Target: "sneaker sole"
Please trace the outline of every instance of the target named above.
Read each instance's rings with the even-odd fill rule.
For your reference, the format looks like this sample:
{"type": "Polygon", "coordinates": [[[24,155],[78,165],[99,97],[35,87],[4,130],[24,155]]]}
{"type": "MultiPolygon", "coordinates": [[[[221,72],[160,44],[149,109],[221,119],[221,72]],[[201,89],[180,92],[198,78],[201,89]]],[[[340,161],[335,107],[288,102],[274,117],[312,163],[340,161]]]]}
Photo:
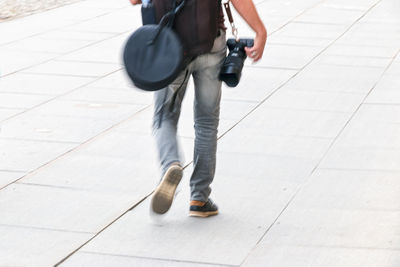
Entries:
{"type": "Polygon", "coordinates": [[[189,214],[189,216],[196,217],[201,217],[206,218],[204,217],[214,216],[218,214],[218,211],[201,212],[195,211],[190,211],[189,214]]]}
{"type": "Polygon", "coordinates": [[[161,182],[156,189],[152,198],[151,206],[153,211],[158,214],[163,214],[167,212],[171,206],[173,201],[176,189],[180,182],[182,178],[183,174],[183,169],[179,166],[171,166],[167,171],[164,176],[161,182]]]}

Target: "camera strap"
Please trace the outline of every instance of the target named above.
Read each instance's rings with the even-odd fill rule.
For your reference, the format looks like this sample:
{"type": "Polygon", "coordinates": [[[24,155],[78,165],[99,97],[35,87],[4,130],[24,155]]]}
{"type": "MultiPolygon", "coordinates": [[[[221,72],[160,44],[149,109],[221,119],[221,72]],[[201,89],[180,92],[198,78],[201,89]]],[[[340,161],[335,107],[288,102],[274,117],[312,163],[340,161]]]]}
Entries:
{"type": "Polygon", "coordinates": [[[227,2],[223,4],[230,23],[232,29],[232,33],[235,38],[236,42],[237,41],[239,40],[238,35],[238,30],[235,25],[231,10],[230,5],[230,0],[227,1],[227,2]]]}

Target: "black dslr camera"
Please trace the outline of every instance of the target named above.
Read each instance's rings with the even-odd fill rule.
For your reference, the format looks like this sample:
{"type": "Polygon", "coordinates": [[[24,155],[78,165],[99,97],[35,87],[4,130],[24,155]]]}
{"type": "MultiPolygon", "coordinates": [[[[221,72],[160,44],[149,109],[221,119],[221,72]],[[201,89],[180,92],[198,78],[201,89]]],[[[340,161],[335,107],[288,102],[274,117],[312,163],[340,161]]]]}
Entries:
{"type": "Polygon", "coordinates": [[[229,53],[224,62],[220,71],[219,78],[220,80],[225,82],[229,87],[233,87],[237,86],[240,80],[242,70],[246,57],[245,47],[252,47],[254,44],[254,39],[240,39],[238,42],[234,39],[228,39],[227,44],[229,49],[229,53]]]}

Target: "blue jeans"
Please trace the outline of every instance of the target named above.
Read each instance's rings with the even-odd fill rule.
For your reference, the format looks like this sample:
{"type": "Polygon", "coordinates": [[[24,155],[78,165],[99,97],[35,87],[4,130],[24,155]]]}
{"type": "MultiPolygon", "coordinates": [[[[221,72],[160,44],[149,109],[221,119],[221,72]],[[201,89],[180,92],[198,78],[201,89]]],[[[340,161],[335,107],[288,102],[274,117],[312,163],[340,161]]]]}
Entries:
{"type": "Polygon", "coordinates": [[[194,114],[195,142],[194,146],[193,171],[190,181],[191,193],[191,200],[207,201],[211,191],[210,185],[214,178],[216,163],[217,137],[220,110],[221,90],[221,82],[218,78],[219,71],[226,55],[226,47],[225,32],[221,31],[220,36],[215,39],[213,48],[210,53],[199,56],[188,65],[171,85],[166,88],[155,92],[153,127],[157,145],[162,172],[164,173],[173,162],[181,162],[179,152],[177,136],[177,126],[181,110],[181,104],[185,94],[190,74],[193,78],[195,87],[194,114]]]}

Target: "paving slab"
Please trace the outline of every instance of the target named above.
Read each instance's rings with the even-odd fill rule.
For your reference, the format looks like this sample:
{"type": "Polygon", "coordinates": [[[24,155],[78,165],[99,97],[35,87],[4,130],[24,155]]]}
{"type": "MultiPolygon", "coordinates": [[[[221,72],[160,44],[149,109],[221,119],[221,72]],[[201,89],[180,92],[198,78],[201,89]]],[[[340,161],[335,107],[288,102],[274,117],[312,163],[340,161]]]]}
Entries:
{"type": "MultiPolygon", "coordinates": [[[[57,29],[40,34],[37,36],[44,40],[69,40],[90,41],[95,42],[104,40],[115,36],[115,34],[107,33],[97,33],[91,32],[75,31],[71,31],[67,30],[57,29]]],[[[61,9],[60,12],[65,12],[67,11],[61,9]]],[[[104,10],[104,12],[108,12],[108,10],[104,10]]]]}
{"type": "Polygon", "coordinates": [[[351,113],[318,111],[295,109],[273,108],[266,106],[262,106],[256,110],[242,121],[238,129],[243,129],[243,133],[250,137],[253,135],[270,135],[282,137],[293,136],[304,137],[327,138],[335,138],[351,117],[351,113]]]}
{"type": "MultiPolygon", "coordinates": [[[[307,65],[322,49],[320,47],[306,46],[302,46],[280,45],[273,45],[271,44],[265,48],[264,52],[263,57],[257,64],[257,66],[262,67],[267,67],[287,69],[300,69],[307,65]]],[[[250,60],[245,62],[246,65],[251,64],[250,60]]]]}
{"type": "Polygon", "coordinates": [[[118,122],[131,116],[143,109],[147,105],[133,104],[110,103],[100,102],[72,101],[66,100],[59,100],[57,99],[42,105],[33,110],[32,110],[31,114],[38,115],[46,115],[51,114],[56,116],[60,116],[78,118],[88,118],[106,120],[112,120],[118,122]]]}
{"type": "Polygon", "coordinates": [[[398,106],[394,105],[364,105],[350,123],[344,132],[338,139],[325,159],[321,162],[321,167],[328,168],[344,168],[374,170],[378,169],[385,170],[399,170],[398,161],[400,154],[399,140],[398,135],[398,125],[399,117],[396,115],[400,110],[398,106]]]}
{"type": "Polygon", "coordinates": [[[69,93],[64,96],[60,97],[61,100],[67,100],[87,102],[104,103],[109,103],[132,104],[139,104],[148,105],[152,104],[153,94],[147,92],[136,90],[132,88],[127,89],[119,88],[102,88],[92,87],[89,85],[69,93]]]}
{"type": "Polygon", "coordinates": [[[82,77],[101,77],[121,69],[120,65],[108,63],[97,63],[73,61],[61,61],[53,60],[24,70],[24,73],[35,73],[51,75],[64,75],[82,77]]]}
{"type": "Polygon", "coordinates": [[[35,52],[49,53],[60,54],[64,54],[75,50],[88,45],[93,41],[87,40],[54,40],[44,39],[39,36],[35,36],[20,40],[7,45],[2,46],[2,49],[8,49],[16,51],[35,52]]]}
{"type": "MultiPolygon", "coordinates": [[[[0,122],[8,119],[9,118],[14,116],[24,111],[24,109],[12,108],[0,108],[0,122]]],[[[0,133],[1,131],[1,126],[0,128],[0,133]]]]}
{"type": "Polygon", "coordinates": [[[71,143],[64,143],[50,142],[26,140],[0,138],[0,145],[1,149],[0,156],[0,169],[10,171],[22,171],[26,172],[31,171],[51,161],[61,155],[68,152],[77,146],[79,144],[71,143]]]}
{"type": "Polygon", "coordinates": [[[158,182],[160,176],[158,163],[156,159],[156,152],[150,157],[144,154],[143,159],[124,159],[101,156],[83,155],[78,152],[69,154],[44,168],[25,177],[21,182],[28,184],[34,184],[45,185],[75,189],[79,189],[92,192],[103,193],[127,194],[131,196],[144,197],[154,189],[158,182]]]}
{"type": "Polygon", "coordinates": [[[35,115],[30,112],[26,112],[18,116],[3,122],[1,126],[0,138],[14,138],[34,140],[51,141],[66,142],[83,143],[95,136],[112,127],[116,123],[112,120],[81,117],[68,117],[49,115],[35,115]]]}
{"type": "Polygon", "coordinates": [[[237,87],[233,88],[228,87],[225,85],[223,85],[222,90],[222,100],[256,101],[260,102],[269,96],[271,93],[293,77],[298,71],[293,70],[277,69],[265,68],[257,67],[257,65],[246,65],[242,72],[242,76],[240,82],[237,87]]]}
{"type": "Polygon", "coordinates": [[[361,45],[353,44],[334,44],[326,50],[324,54],[329,55],[335,55],[348,56],[377,57],[392,58],[398,52],[398,48],[396,47],[377,46],[365,44],[361,45]]]}
{"type": "Polygon", "coordinates": [[[306,11],[294,20],[297,22],[302,22],[316,24],[340,24],[349,25],[354,22],[364,14],[364,10],[345,8],[337,6],[333,8],[325,5],[319,5],[315,7],[306,11]]]}
{"type": "Polygon", "coordinates": [[[76,24],[63,27],[63,29],[68,30],[87,31],[91,32],[110,33],[124,33],[130,31],[132,31],[141,25],[141,17],[136,14],[140,14],[140,7],[128,7],[130,8],[121,9],[117,11],[98,17],[85,21],[80,22],[76,24]]]}
{"type": "Polygon", "coordinates": [[[241,178],[236,179],[219,177],[214,184],[214,190],[219,197],[221,212],[219,216],[205,220],[187,217],[188,187],[182,185],[182,192],[178,194],[175,204],[162,225],[156,226],[148,215],[149,201],[145,202],[114,224],[89,244],[82,248],[82,252],[89,252],[122,255],[160,259],[166,259],[189,262],[228,264],[239,265],[253,246],[254,242],[262,236],[266,228],[293,193],[296,187],[291,183],[258,179],[248,181],[248,187],[243,187],[241,178]],[[231,189],[240,191],[239,197],[232,201],[232,192],[225,190],[224,186],[229,180],[232,185],[231,189]],[[268,209],[262,213],[257,211],[264,208],[267,202],[268,209]],[[251,208],[245,204],[251,202],[251,208]],[[259,185],[252,187],[253,183],[259,185]],[[264,200],[267,195],[269,200],[264,200]],[[246,218],[252,218],[251,222],[246,218]],[[263,193],[256,193],[255,190],[263,193]]]}
{"type": "Polygon", "coordinates": [[[369,170],[398,171],[400,170],[399,164],[400,156],[400,148],[391,148],[369,147],[363,148],[357,147],[353,147],[346,145],[341,146],[335,145],[330,151],[326,158],[323,159],[320,166],[323,168],[346,169],[369,170]]]}
{"type": "Polygon", "coordinates": [[[23,172],[5,171],[0,171],[0,188],[2,188],[11,183],[22,177],[27,173],[23,172]]]}
{"type": "Polygon", "coordinates": [[[56,57],[56,54],[46,53],[36,53],[20,51],[1,49],[0,52],[0,56],[2,60],[0,62],[0,76],[1,78],[5,76],[16,72],[39,64],[47,61],[56,57]]]}
{"type": "Polygon", "coordinates": [[[23,109],[28,109],[41,104],[53,98],[52,96],[40,95],[31,95],[15,93],[0,93],[0,107],[4,108],[23,109]]]}
{"type": "Polygon", "coordinates": [[[235,136],[229,135],[226,136],[220,141],[218,150],[221,152],[236,153],[242,153],[256,155],[266,155],[287,157],[291,157],[310,160],[315,162],[320,160],[330,146],[333,140],[328,138],[303,137],[295,136],[288,136],[266,135],[262,133],[249,132],[243,129],[234,128],[231,134],[235,133],[235,136]]]}
{"type": "Polygon", "coordinates": [[[59,75],[25,74],[27,73],[15,73],[15,74],[0,78],[0,91],[3,92],[14,93],[35,94],[56,95],[60,95],[84,85],[94,80],[94,78],[78,77],[59,75]]]}
{"type": "Polygon", "coordinates": [[[111,74],[101,78],[92,83],[91,84],[92,87],[103,88],[108,88],[127,89],[131,89],[140,90],[136,88],[135,88],[132,82],[127,75],[125,70],[121,69],[121,70],[114,72],[111,74]]]}
{"type": "Polygon", "coordinates": [[[317,267],[321,266],[332,267],[338,266],[349,267],[356,267],[360,266],[373,267],[377,266],[388,267],[392,267],[400,264],[399,258],[400,258],[399,252],[395,250],[389,250],[362,248],[346,248],[328,247],[306,246],[277,245],[269,244],[260,245],[251,253],[242,266],[248,267],[253,266],[278,267],[290,267],[294,266],[303,267],[317,267]]]}
{"type": "Polygon", "coordinates": [[[79,233],[41,229],[19,227],[0,225],[0,234],[2,237],[0,240],[0,260],[3,265],[10,266],[32,266],[32,264],[39,266],[52,266],[57,263],[60,259],[72,252],[84,242],[91,238],[94,235],[87,233],[79,233]]]}
{"type": "MultiPolygon", "coordinates": [[[[396,60],[395,60],[388,70],[386,72],[387,75],[394,75],[398,76],[400,73],[400,60],[398,59],[396,60]]],[[[397,58],[399,58],[398,56],[397,58]]]]}
{"type": "Polygon", "coordinates": [[[323,55],[316,59],[315,62],[317,64],[336,65],[343,66],[348,66],[371,67],[371,68],[375,67],[384,69],[385,68],[389,65],[392,60],[391,56],[387,58],[375,57],[353,56],[345,55],[347,56],[341,55],[323,55]]]}
{"type": "Polygon", "coordinates": [[[124,194],[114,194],[102,192],[101,194],[93,192],[56,187],[25,184],[17,183],[8,186],[0,192],[1,213],[0,224],[50,229],[77,232],[96,233],[106,226],[121,214],[127,210],[140,200],[140,196],[124,194]],[[115,203],[118,203],[118,207],[115,207],[115,203]]]}
{"type": "Polygon", "coordinates": [[[284,88],[294,90],[320,91],[356,93],[367,94],[379,80],[384,72],[384,68],[369,68],[354,66],[315,64],[311,64],[298,75],[286,84],[284,88]]]}
{"type": "Polygon", "coordinates": [[[363,102],[365,95],[358,93],[352,93],[329,91],[312,91],[289,89],[284,88],[274,94],[266,101],[264,106],[268,107],[284,109],[290,109],[314,111],[338,112],[353,113],[359,106],[363,102]]]}
{"type": "Polygon", "coordinates": [[[383,249],[398,250],[400,246],[398,231],[400,212],[387,210],[368,210],[346,209],[316,208],[300,207],[289,206],[274,225],[261,243],[267,243],[277,245],[313,246],[376,249],[383,249]]]}
{"type": "Polygon", "coordinates": [[[344,146],[366,148],[375,148],[398,149],[400,148],[400,107],[395,105],[362,105],[349,124],[343,132],[337,141],[337,145],[344,146]]]}
{"type": "Polygon", "coordinates": [[[400,172],[369,171],[353,170],[317,169],[304,185],[291,205],[291,207],[296,208],[325,209],[333,209],[375,211],[396,211],[400,210],[400,203],[396,200],[400,192],[400,172]]]}
{"type": "Polygon", "coordinates": [[[234,153],[222,152],[220,148],[217,155],[218,164],[216,168],[216,180],[220,176],[236,178],[242,178],[244,182],[248,179],[269,179],[281,181],[286,181],[300,184],[307,179],[317,164],[315,161],[287,156],[282,156],[242,153],[234,153]]]}
{"type": "Polygon", "coordinates": [[[277,31],[277,32],[270,36],[269,36],[268,40],[268,44],[284,45],[301,46],[308,46],[324,48],[332,43],[334,39],[333,38],[321,37],[314,37],[292,36],[288,36],[284,34],[283,35],[281,31],[277,31]]]}
{"type": "Polygon", "coordinates": [[[112,63],[122,65],[122,53],[124,45],[128,38],[127,34],[119,34],[112,38],[107,39],[89,46],[60,57],[57,59],[68,61],[98,62],[101,63],[112,63]]]}
{"type": "Polygon", "coordinates": [[[304,38],[327,38],[332,39],[333,42],[336,39],[341,35],[348,29],[348,25],[332,24],[325,24],[296,22],[292,22],[287,25],[279,32],[279,36],[295,37],[304,38]]]}
{"type": "Polygon", "coordinates": [[[76,267],[81,266],[103,266],[116,267],[118,266],[123,267],[127,266],[148,267],[183,267],[188,266],[205,267],[209,267],[218,266],[220,265],[208,264],[204,264],[192,262],[179,261],[158,259],[135,257],[128,256],[122,255],[110,255],[94,253],[82,252],[77,252],[65,262],[59,266],[72,266],[76,267]]]}
{"type": "Polygon", "coordinates": [[[368,96],[364,102],[372,104],[400,104],[400,91],[397,89],[400,88],[400,79],[398,75],[384,75],[372,92],[368,96]]]}
{"type": "Polygon", "coordinates": [[[362,10],[366,11],[378,1],[374,0],[354,0],[350,1],[344,0],[333,0],[329,1],[326,1],[321,3],[322,6],[326,7],[343,9],[356,10],[362,10]]]}

